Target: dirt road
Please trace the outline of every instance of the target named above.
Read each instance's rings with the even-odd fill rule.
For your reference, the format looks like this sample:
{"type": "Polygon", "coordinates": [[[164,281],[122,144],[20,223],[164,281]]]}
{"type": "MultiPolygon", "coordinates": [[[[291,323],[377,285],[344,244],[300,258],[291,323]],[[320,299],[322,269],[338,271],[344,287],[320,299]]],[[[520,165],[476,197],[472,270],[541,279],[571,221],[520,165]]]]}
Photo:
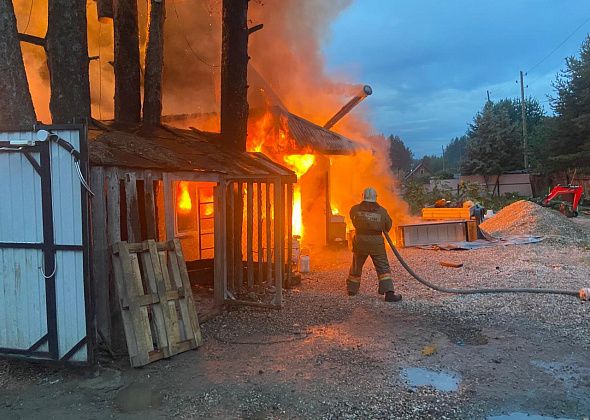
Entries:
{"type": "MultiPolygon", "coordinates": [[[[590,305],[568,297],[552,296],[498,296],[466,297],[436,294],[416,284],[393,262],[398,291],[404,294],[404,301],[389,305],[377,295],[373,269],[366,268],[360,295],[350,298],[345,295],[344,284],[350,254],[345,250],[326,253],[324,262],[312,261],[313,272],[305,277],[301,286],[286,293],[286,305],[283,311],[243,309],[226,313],[204,325],[205,344],[200,349],[138,369],[125,368],[123,363],[106,365],[95,378],[92,372],[44,368],[20,362],[0,361],[0,418],[213,418],[491,418],[521,412],[556,418],[581,418],[590,414],[590,330],[590,305]]],[[[450,286],[497,286],[501,285],[578,288],[587,285],[590,278],[590,251],[582,247],[560,247],[542,243],[464,252],[402,250],[412,266],[432,279],[450,286]],[[461,269],[441,267],[440,260],[464,263],[461,269]]]]}

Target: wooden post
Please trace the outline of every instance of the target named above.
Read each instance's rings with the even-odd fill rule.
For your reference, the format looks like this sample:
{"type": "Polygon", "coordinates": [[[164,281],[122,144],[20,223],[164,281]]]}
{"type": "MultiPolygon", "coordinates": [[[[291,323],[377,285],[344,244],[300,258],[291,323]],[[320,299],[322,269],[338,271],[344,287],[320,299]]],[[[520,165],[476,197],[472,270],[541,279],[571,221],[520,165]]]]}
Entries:
{"type": "Polygon", "coordinates": [[[109,295],[109,280],[110,252],[107,241],[107,217],[105,181],[104,167],[95,167],[91,169],[91,189],[96,195],[92,197],[91,204],[92,250],[93,285],[94,290],[96,314],[96,326],[106,341],[109,347],[111,344],[111,317],[109,295]]]}
{"type": "Polygon", "coordinates": [[[247,186],[247,203],[246,207],[247,221],[247,276],[248,288],[251,290],[254,284],[253,251],[253,221],[254,217],[253,213],[253,183],[248,181],[247,186]]]}
{"type": "Polygon", "coordinates": [[[275,286],[276,288],[275,305],[282,305],[282,288],[283,274],[282,276],[283,268],[283,246],[284,242],[283,233],[283,209],[282,204],[283,200],[283,190],[280,178],[274,183],[274,229],[275,233],[274,244],[274,252],[275,286]]]}
{"type": "Polygon", "coordinates": [[[222,51],[221,74],[221,129],[222,139],[227,147],[243,151],[246,151],[247,124],[249,108],[247,98],[248,37],[247,17],[248,5],[248,0],[223,0],[222,11],[222,51]]]}
{"type": "Polygon", "coordinates": [[[139,206],[137,192],[136,174],[132,173],[126,173],[125,176],[126,209],[127,233],[128,242],[137,242],[141,241],[141,233],[139,215],[139,206]]]}
{"type": "Polygon", "coordinates": [[[286,184],[287,192],[287,198],[285,203],[286,211],[286,221],[285,221],[287,233],[286,240],[287,249],[286,274],[287,278],[286,281],[287,287],[291,287],[292,265],[293,254],[292,237],[292,214],[293,192],[293,184],[291,183],[286,184]]]}
{"type": "MultiPolygon", "coordinates": [[[[107,222],[106,221],[109,268],[109,279],[108,283],[109,293],[109,301],[111,312],[111,346],[114,351],[119,352],[126,351],[127,348],[119,299],[117,288],[115,281],[115,271],[120,269],[120,264],[112,264],[112,256],[111,249],[114,244],[121,241],[120,185],[118,172],[116,168],[107,168],[105,172],[106,176],[107,222]]],[[[121,276],[122,272],[117,274],[121,276]]]]}
{"type": "Polygon", "coordinates": [[[145,207],[146,229],[147,239],[152,239],[157,240],[157,227],[155,197],[153,176],[151,171],[145,171],[144,178],[144,199],[145,207]]]}
{"type": "Polygon", "coordinates": [[[170,241],[174,239],[175,231],[175,211],[176,205],[174,188],[174,184],[167,173],[163,173],[163,178],[164,202],[164,207],[166,226],[166,240],[170,241]]]}
{"type": "Polygon", "coordinates": [[[146,49],[144,87],[143,118],[144,125],[153,126],[160,125],[162,110],[162,78],[164,58],[164,34],[165,4],[165,0],[150,0],[149,15],[148,40],[146,49]]]}
{"type": "Polygon", "coordinates": [[[138,23],[137,0],[113,0],[114,28],[114,62],[115,84],[115,121],[126,123],[138,123],[140,119],[141,104],[140,95],[140,69],[138,23]]]}
{"type": "Polygon", "coordinates": [[[86,7],[86,0],[48,0],[48,26],[46,38],[47,54],[47,62],[49,71],[51,92],[50,103],[50,109],[53,123],[70,123],[79,118],[90,119],[90,91],[86,7]]]}
{"type": "Polygon", "coordinates": [[[257,185],[257,202],[256,206],[257,210],[257,229],[258,237],[257,235],[258,253],[258,275],[256,281],[257,286],[263,284],[263,274],[264,276],[263,267],[264,260],[263,249],[263,221],[262,198],[262,193],[263,185],[260,181],[257,185]]]}
{"type": "Polygon", "coordinates": [[[228,211],[226,217],[228,228],[225,242],[228,250],[228,259],[227,263],[228,269],[228,289],[233,293],[235,290],[235,244],[234,246],[235,236],[234,234],[235,230],[235,184],[233,181],[228,184],[228,211]]]}
{"type": "Polygon", "coordinates": [[[266,273],[267,272],[266,282],[270,285],[272,277],[272,272],[273,268],[272,261],[272,250],[273,246],[272,237],[272,231],[271,200],[271,183],[267,181],[266,186],[266,226],[266,241],[267,253],[266,257],[267,267],[266,273]]]}
{"type": "Polygon", "coordinates": [[[223,304],[225,297],[225,290],[224,267],[226,264],[226,259],[224,258],[225,244],[225,233],[222,229],[225,219],[225,208],[224,193],[226,189],[225,183],[223,182],[214,187],[214,298],[217,305],[223,304]]]}
{"type": "Polygon", "coordinates": [[[31,129],[36,122],[36,118],[28,83],[18,37],[17,24],[12,1],[5,0],[0,2],[0,47],[0,53],[2,70],[0,72],[0,129],[12,130],[17,129],[31,129]]]}
{"type": "Polygon", "coordinates": [[[243,265],[242,242],[243,237],[242,233],[243,221],[243,211],[244,207],[243,198],[243,182],[237,182],[237,190],[235,203],[234,226],[234,238],[233,236],[235,250],[234,252],[236,276],[235,292],[238,292],[243,285],[243,265]]]}

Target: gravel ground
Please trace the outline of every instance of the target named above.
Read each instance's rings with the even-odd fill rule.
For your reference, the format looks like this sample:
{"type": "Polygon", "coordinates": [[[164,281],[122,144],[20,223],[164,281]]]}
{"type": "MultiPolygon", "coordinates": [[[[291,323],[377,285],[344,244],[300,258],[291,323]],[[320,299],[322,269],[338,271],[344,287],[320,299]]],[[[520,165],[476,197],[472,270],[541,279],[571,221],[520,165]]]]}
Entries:
{"type": "MultiPolygon", "coordinates": [[[[0,397],[0,418],[321,418],[480,419],[491,415],[521,412],[567,418],[582,418],[590,413],[589,305],[570,297],[538,295],[458,296],[435,293],[415,282],[390,255],[397,289],[405,297],[401,303],[385,303],[376,293],[375,270],[367,263],[359,296],[345,296],[345,280],[351,256],[348,250],[334,250],[312,255],[312,273],[305,275],[300,286],[286,292],[284,310],[236,309],[203,324],[204,347],[139,369],[126,368],[124,361],[101,370],[100,377],[87,372],[42,368],[24,363],[0,362],[0,385],[6,387],[0,397]],[[459,378],[459,388],[448,393],[431,386],[410,388],[404,375],[405,368],[425,368],[435,372],[447,372],[459,378]]],[[[448,287],[544,287],[574,289],[590,286],[590,250],[565,239],[559,244],[549,241],[529,245],[509,246],[459,252],[404,249],[402,255],[419,274],[448,287]],[[463,263],[461,268],[441,267],[440,261],[463,263]]]]}

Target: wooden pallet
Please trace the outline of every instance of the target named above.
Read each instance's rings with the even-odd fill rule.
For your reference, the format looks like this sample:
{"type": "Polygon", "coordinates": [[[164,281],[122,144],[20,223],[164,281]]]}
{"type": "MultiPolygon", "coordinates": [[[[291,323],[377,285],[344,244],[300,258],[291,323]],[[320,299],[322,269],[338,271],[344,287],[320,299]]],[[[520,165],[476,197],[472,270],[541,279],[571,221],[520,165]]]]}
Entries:
{"type": "Polygon", "coordinates": [[[133,367],[138,367],[200,346],[202,342],[201,333],[186,266],[179,239],[166,242],[156,242],[152,240],[136,243],[119,242],[113,245],[113,266],[130,360],[133,367]]]}

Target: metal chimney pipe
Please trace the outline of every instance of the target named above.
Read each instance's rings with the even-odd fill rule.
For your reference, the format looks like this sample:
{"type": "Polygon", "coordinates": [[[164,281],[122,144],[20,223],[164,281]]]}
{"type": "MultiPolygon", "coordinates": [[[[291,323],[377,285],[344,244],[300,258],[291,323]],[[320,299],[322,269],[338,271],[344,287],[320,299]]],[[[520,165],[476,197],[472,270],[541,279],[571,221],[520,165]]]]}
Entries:
{"type": "Polygon", "coordinates": [[[329,121],[325,123],[324,128],[330,129],[347,114],[356,106],[361,102],[368,96],[372,94],[372,88],[368,85],[364,85],[359,93],[356,95],[346,104],[333,116],[331,117],[329,121]]]}

